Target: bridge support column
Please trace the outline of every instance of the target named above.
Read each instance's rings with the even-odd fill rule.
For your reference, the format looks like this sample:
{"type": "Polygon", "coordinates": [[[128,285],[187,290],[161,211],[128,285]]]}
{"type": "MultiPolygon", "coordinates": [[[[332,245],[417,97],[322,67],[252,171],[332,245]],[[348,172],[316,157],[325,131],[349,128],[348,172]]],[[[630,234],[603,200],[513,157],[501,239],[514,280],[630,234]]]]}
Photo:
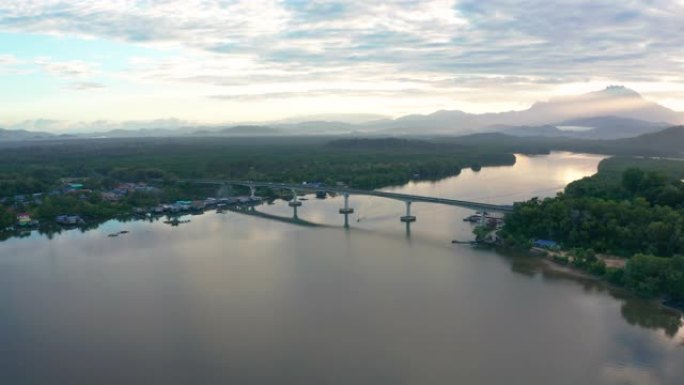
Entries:
{"type": "Polygon", "coordinates": [[[298,207],[302,205],[302,202],[298,200],[296,190],[292,189],[293,199],[287,204],[291,207],[298,207]]]}
{"type": "Polygon", "coordinates": [[[407,201],[405,202],[406,206],[406,215],[400,217],[400,220],[407,223],[416,221],[416,217],[411,215],[411,209],[410,211],[412,201],[407,201]]]}
{"type": "Polygon", "coordinates": [[[339,209],[339,213],[344,215],[345,216],[345,220],[344,227],[349,227],[348,217],[349,215],[350,214],[354,213],[354,209],[349,207],[349,193],[345,192],[343,195],[344,199],[344,207],[339,209]]]}
{"type": "Polygon", "coordinates": [[[255,186],[254,186],[249,186],[250,190],[250,198],[253,199],[257,196],[255,194],[256,188],[255,186]]]}

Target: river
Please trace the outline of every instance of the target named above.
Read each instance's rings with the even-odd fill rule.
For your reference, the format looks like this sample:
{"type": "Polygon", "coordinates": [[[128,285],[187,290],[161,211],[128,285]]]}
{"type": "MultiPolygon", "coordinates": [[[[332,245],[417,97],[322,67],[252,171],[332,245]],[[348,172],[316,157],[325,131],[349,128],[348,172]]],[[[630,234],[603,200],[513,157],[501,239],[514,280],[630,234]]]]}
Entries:
{"type": "MultiPolygon", "coordinates": [[[[349,219],[350,229],[342,228],[341,197],[319,200],[309,195],[293,221],[293,211],[283,200],[257,207],[255,214],[208,212],[174,228],[162,222],[107,222],[95,231],[66,231],[50,239],[37,234],[0,243],[0,384],[16,385],[31,384],[457,384],[680,384],[684,382],[684,333],[680,329],[680,315],[591,281],[560,274],[534,258],[502,255],[451,243],[452,239],[472,239],[471,225],[461,219],[473,212],[455,207],[415,203],[411,209],[418,220],[408,228],[398,221],[404,210],[403,203],[380,198],[351,196],[350,203],[356,211],[349,219]],[[127,229],[131,233],[112,238],[106,234],[127,229]]],[[[567,183],[594,173],[601,156],[554,153],[547,156],[518,156],[514,166],[465,170],[458,176],[435,182],[417,182],[385,190],[496,203],[553,195],[567,183]]]]}

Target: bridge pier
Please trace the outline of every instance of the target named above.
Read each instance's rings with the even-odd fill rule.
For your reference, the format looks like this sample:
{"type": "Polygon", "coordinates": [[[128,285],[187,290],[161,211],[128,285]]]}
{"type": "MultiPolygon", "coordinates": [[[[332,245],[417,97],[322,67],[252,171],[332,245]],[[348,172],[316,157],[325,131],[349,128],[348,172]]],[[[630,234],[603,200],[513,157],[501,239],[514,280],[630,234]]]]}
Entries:
{"type": "Polygon", "coordinates": [[[349,193],[345,192],[343,195],[344,199],[344,207],[339,209],[339,213],[344,215],[344,227],[348,229],[349,225],[348,216],[354,212],[354,209],[349,207],[349,193]]]}
{"type": "Polygon", "coordinates": [[[354,209],[349,207],[349,194],[345,192],[343,195],[344,199],[344,207],[339,209],[339,213],[342,214],[349,214],[354,213],[354,209]]]}
{"type": "Polygon", "coordinates": [[[416,221],[416,217],[412,215],[411,214],[411,201],[405,201],[406,207],[406,215],[400,217],[401,222],[405,222],[407,223],[414,222],[416,221]]]}
{"type": "MultiPolygon", "coordinates": [[[[294,208],[301,206],[302,206],[302,202],[298,200],[296,190],[292,189],[293,199],[287,204],[291,207],[295,207],[294,208]]],[[[295,210],[295,214],[296,216],[296,212],[295,210]]]]}
{"type": "MultiPolygon", "coordinates": [[[[486,210],[490,212],[506,213],[513,212],[513,205],[502,205],[479,202],[407,194],[373,190],[363,190],[337,186],[325,187],[326,192],[331,193],[350,194],[372,196],[402,201],[406,204],[406,215],[401,217],[401,221],[407,223],[416,221],[416,217],[410,214],[410,206],[412,202],[417,202],[447,205],[475,209],[486,210]]],[[[255,197],[257,187],[292,191],[293,195],[293,199],[288,203],[290,207],[297,207],[302,205],[297,196],[295,191],[315,192],[320,190],[320,186],[299,185],[282,183],[229,180],[204,180],[191,179],[187,180],[180,180],[177,182],[188,183],[193,183],[217,185],[222,186],[218,194],[220,196],[227,194],[222,190],[229,190],[228,186],[234,185],[248,187],[250,190],[250,197],[255,197]]],[[[353,212],[351,208],[347,205],[339,210],[341,214],[348,214],[353,212]]],[[[486,218],[481,218],[482,223],[486,225],[486,218]]]]}

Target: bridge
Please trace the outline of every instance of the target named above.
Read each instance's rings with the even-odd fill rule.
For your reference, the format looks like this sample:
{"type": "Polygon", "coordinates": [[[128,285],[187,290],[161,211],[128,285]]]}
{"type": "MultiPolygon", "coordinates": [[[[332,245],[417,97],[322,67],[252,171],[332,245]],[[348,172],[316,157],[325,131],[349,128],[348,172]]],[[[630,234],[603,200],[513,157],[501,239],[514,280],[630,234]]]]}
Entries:
{"type": "MultiPolygon", "coordinates": [[[[288,204],[295,209],[303,204],[297,197],[297,192],[309,192],[313,193],[320,192],[339,194],[344,197],[344,207],[340,208],[339,213],[345,215],[345,225],[347,225],[347,215],[353,213],[354,209],[349,206],[348,199],[350,195],[360,195],[380,197],[404,202],[406,206],[406,214],[400,217],[401,222],[414,222],[417,218],[411,214],[411,203],[428,203],[461,207],[486,212],[508,213],[513,211],[513,205],[501,205],[463,200],[459,200],[382,191],[357,189],[344,186],[329,186],[318,184],[294,184],[267,182],[232,180],[222,180],[188,179],[180,182],[199,184],[229,185],[249,187],[251,198],[256,197],[256,188],[267,188],[275,190],[288,190],[292,192],[293,200],[288,204]]],[[[483,223],[486,216],[481,215],[483,223]]]]}

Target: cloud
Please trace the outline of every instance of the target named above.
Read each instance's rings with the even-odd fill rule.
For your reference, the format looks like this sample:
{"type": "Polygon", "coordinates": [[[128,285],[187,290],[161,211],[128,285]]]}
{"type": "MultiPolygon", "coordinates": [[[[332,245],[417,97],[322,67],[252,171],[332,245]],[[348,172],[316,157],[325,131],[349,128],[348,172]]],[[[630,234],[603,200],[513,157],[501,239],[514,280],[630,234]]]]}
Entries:
{"type": "Polygon", "coordinates": [[[5,54],[0,54],[0,66],[5,66],[18,64],[19,60],[13,55],[5,54]]]}
{"type": "Polygon", "coordinates": [[[21,129],[33,131],[64,132],[100,132],[114,130],[158,129],[175,129],[194,126],[199,123],[172,118],[165,119],[120,121],[105,120],[83,121],[76,121],[53,119],[43,119],[27,120],[7,125],[7,129],[21,129]]]}
{"type": "Polygon", "coordinates": [[[457,2],[448,0],[371,2],[365,1],[292,1],[260,0],[229,1],[173,0],[161,2],[124,1],[6,0],[0,6],[0,29],[37,33],[105,38],[135,43],[182,46],[188,49],[228,54],[252,55],[265,65],[284,63],[323,66],[369,62],[395,64],[397,71],[405,70],[455,73],[522,74],[558,73],[562,70],[585,73],[590,70],[615,72],[614,62],[632,68],[645,64],[645,60],[662,59],[662,65],[652,61],[647,68],[659,67],[666,73],[672,62],[682,58],[680,48],[684,42],[684,24],[680,22],[684,6],[677,2],[658,0],[648,3],[575,0],[517,2],[502,0],[483,1],[464,0],[457,2]]]}
{"type": "Polygon", "coordinates": [[[57,61],[47,58],[40,58],[35,60],[35,64],[39,65],[45,71],[56,76],[63,77],[84,77],[92,75],[95,73],[95,65],[78,60],[70,61],[57,61]]]}
{"type": "Polygon", "coordinates": [[[25,72],[21,68],[22,61],[13,55],[7,54],[0,54],[0,75],[7,74],[13,74],[11,75],[21,74],[25,72]]]}
{"type": "Polygon", "coordinates": [[[105,88],[103,84],[95,82],[74,82],[69,85],[69,89],[80,91],[93,90],[105,88]]]}
{"type": "MultiPolygon", "coordinates": [[[[427,97],[434,94],[451,101],[456,109],[462,101],[494,106],[486,100],[499,100],[498,108],[522,107],[575,84],[624,83],[631,86],[646,84],[656,92],[666,93],[672,84],[684,83],[684,3],[680,0],[654,0],[647,2],[600,0],[487,0],[391,0],[380,2],[361,0],[175,0],[159,1],[125,0],[100,1],[36,0],[5,0],[0,3],[0,30],[18,33],[43,34],[72,38],[99,38],[143,46],[169,53],[163,57],[130,58],[127,70],[105,75],[147,88],[151,84],[162,84],[178,94],[223,101],[301,98],[303,94],[348,97],[427,97]],[[502,98],[513,99],[508,104],[500,104],[502,98]]],[[[103,71],[96,65],[83,61],[41,61],[38,65],[56,76],[83,78],[103,71]]],[[[669,92],[668,100],[684,98],[669,92]]],[[[295,114],[306,113],[303,104],[295,114]]],[[[4,66],[0,57],[0,72],[4,66]]]]}
{"type": "Polygon", "coordinates": [[[369,90],[343,88],[337,89],[324,89],[313,89],[301,91],[276,92],[256,93],[246,94],[248,93],[214,95],[210,95],[209,98],[218,100],[237,101],[260,101],[276,99],[305,98],[313,99],[326,98],[353,97],[394,97],[409,92],[415,95],[419,95],[426,92],[419,89],[380,90],[373,89],[369,90]]]}

